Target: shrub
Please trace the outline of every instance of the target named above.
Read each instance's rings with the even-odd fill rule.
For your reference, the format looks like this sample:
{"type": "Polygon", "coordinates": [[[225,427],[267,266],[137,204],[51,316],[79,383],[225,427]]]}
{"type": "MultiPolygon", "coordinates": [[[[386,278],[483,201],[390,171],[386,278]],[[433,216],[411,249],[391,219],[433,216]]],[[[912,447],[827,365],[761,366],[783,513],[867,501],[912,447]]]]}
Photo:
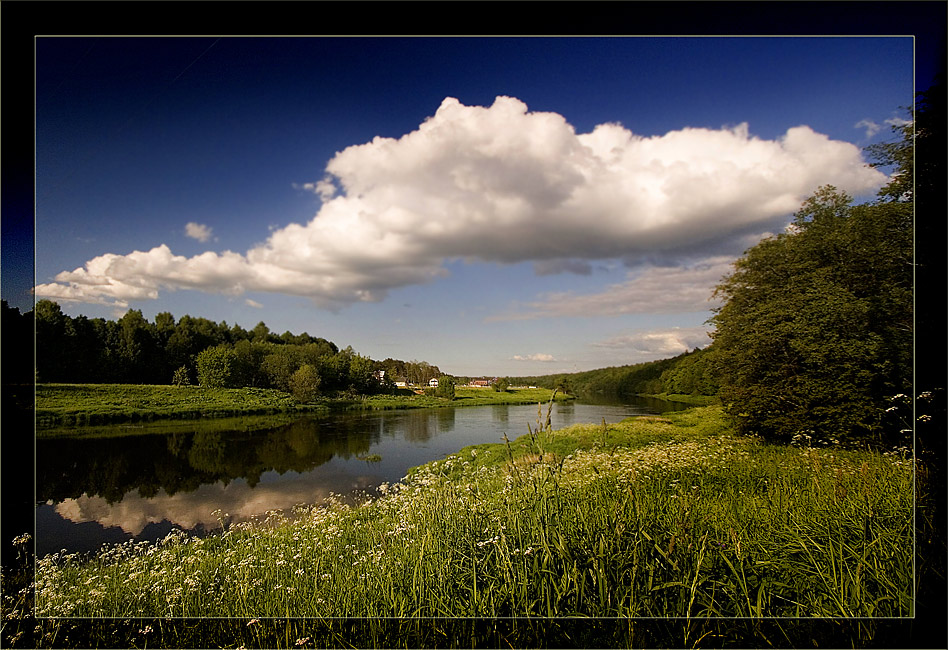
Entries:
{"type": "Polygon", "coordinates": [[[233,387],[235,378],[236,355],[231,347],[227,343],[205,349],[197,355],[196,363],[199,385],[206,387],[233,387]]]}
{"type": "Polygon", "coordinates": [[[439,397],[451,400],[455,399],[455,378],[447,376],[442,376],[439,380],[438,386],[436,390],[435,395],[439,397]]]}
{"type": "Polygon", "coordinates": [[[172,384],[176,386],[186,386],[190,385],[189,373],[186,366],[183,365],[174,372],[172,380],[172,384]]]}
{"type": "Polygon", "coordinates": [[[303,364],[299,369],[294,372],[289,382],[292,394],[300,402],[305,403],[313,401],[318,394],[321,380],[317,370],[311,364],[303,364]]]}

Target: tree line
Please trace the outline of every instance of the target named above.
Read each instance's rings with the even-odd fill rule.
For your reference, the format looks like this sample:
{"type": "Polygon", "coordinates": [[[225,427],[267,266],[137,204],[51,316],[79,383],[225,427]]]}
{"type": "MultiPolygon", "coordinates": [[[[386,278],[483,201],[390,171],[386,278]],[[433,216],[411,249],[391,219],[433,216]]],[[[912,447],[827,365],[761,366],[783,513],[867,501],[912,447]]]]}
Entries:
{"type": "Polygon", "coordinates": [[[58,303],[45,299],[37,301],[33,310],[24,314],[2,302],[3,326],[10,333],[17,332],[23,341],[32,339],[35,326],[35,370],[29,375],[21,369],[34,364],[19,363],[15,376],[7,375],[4,381],[58,383],[131,383],[273,388],[293,393],[301,399],[310,399],[320,393],[372,394],[394,390],[396,380],[426,385],[430,379],[444,376],[439,367],[424,361],[390,359],[376,361],[353,350],[351,346],[341,349],[326,338],[288,332],[274,334],[262,320],[252,330],[185,314],[178,320],[169,312],[160,312],[151,322],[138,310],[131,310],[116,320],[65,315],[58,303]]]}
{"type": "Polygon", "coordinates": [[[622,398],[638,395],[675,394],[712,396],[718,393],[718,383],[708,367],[707,349],[697,349],[671,358],[629,365],[605,368],[573,373],[564,373],[542,376],[511,377],[509,381],[518,384],[530,384],[552,389],[557,388],[568,393],[582,396],[605,395],[622,398]]]}

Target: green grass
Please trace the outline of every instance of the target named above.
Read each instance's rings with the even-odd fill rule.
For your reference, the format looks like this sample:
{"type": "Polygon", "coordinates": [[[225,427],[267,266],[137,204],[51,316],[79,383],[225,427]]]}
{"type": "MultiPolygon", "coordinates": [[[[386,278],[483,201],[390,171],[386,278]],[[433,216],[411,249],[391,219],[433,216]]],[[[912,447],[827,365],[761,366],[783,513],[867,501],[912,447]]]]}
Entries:
{"type": "Polygon", "coordinates": [[[719,404],[720,400],[717,396],[665,393],[658,394],[644,394],[640,396],[653,398],[671,402],[688,404],[696,406],[705,406],[719,404]]]}
{"type": "MultiPolygon", "coordinates": [[[[91,559],[56,555],[37,561],[36,605],[39,616],[142,617],[431,617],[579,616],[586,617],[681,617],[687,621],[719,617],[907,617],[912,615],[913,479],[912,459],[866,452],[772,446],[730,434],[719,407],[707,407],[655,417],[632,418],[616,425],[577,425],[555,432],[539,430],[508,444],[474,446],[414,470],[402,483],[382,486],[383,496],[354,507],[338,502],[232,526],[223,534],[198,540],[174,533],[159,544],[131,543],[107,549],[91,559]]],[[[698,641],[690,625],[677,643],[690,647],[698,641]]]]}
{"type": "MultiPolygon", "coordinates": [[[[80,425],[95,425],[124,422],[149,422],[173,419],[184,420],[211,418],[227,418],[259,414],[295,413],[334,409],[389,409],[536,403],[548,401],[552,391],[545,389],[527,389],[498,392],[491,390],[459,388],[454,400],[411,394],[367,396],[359,399],[322,397],[310,404],[301,404],[289,394],[275,389],[249,388],[230,389],[187,386],[110,384],[38,384],[36,388],[36,421],[42,435],[55,434],[47,429],[80,425]]],[[[555,399],[572,399],[558,394],[555,399]]]]}
{"type": "Polygon", "coordinates": [[[105,424],[112,422],[137,422],[164,419],[190,419],[258,414],[310,411],[325,408],[325,405],[300,405],[289,394],[273,389],[246,388],[232,389],[161,385],[95,384],[38,384],[36,388],[36,420],[39,428],[67,425],[105,424]]]}
{"type": "MultiPolygon", "coordinates": [[[[511,389],[500,392],[489,389],[469,388],[460,387],[456,388],[454,400],[415,394],[411,395],[383,395],[369,396],[352,403],[356,407],[376,409],[420,408],[448,406],[456,407],[467,406],[535,404],[548,402],[552,394],[551,390],[543,388],[529,389],[511,389]]],[[[567,401],[575,398],[558,392],[555,397],[555,401],[567,401]]]]}

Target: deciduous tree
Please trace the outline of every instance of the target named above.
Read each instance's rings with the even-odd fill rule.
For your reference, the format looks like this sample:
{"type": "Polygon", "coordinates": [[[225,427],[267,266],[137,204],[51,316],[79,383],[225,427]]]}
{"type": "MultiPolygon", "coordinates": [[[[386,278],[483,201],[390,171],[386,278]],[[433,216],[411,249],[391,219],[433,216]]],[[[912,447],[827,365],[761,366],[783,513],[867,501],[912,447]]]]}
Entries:
{"type": "Polygon", "coordinates": [[[710,321],[715,325],[713,361],[721,384],[721,398],[742,431],[790,441],[796,434],[831,440],[878,437],[888,397],[911,390],[912,312],[912,233],[911,204],[885,187],[878,203],[853,206],[850,197],[827,185],[806,200],[787,232],[766,239],[747,251],[715,292],[725,300],[710,321]]]}
{"type": "Polygon", "coordinates": [[[208,387],[235,387],[234,375],[236,355],[230,345],[222,344],[205,349],[197,355],[196,361],[198,381],[201,386],[208,387]]]}
{"type": "Polygon", "coordinates": [[[320,383],[320,377],[317,370],[311,364],[303,364],[293,374],[290,380],[290,388],[293,395],[299,402],[304,403],[312,402],[318,394],[320,383]]]}

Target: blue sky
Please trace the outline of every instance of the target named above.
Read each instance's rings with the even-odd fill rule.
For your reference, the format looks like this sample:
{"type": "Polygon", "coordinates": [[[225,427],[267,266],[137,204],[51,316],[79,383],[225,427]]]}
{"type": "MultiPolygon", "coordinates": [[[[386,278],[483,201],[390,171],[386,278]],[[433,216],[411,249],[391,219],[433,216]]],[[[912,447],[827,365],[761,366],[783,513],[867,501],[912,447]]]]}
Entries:
{"type": "Polygon", "coordinates": [[[865,166],[862,147],[886,139],[914,99],[912,37],[344,38],[42,38],[36,40],[35,295],[56,300],[68,314],[113,318],[130,309],[205,317],[251,328],[262,319],[273,331],[309,332],[370,356],[425,360],[454,375],[550,374],[665,358],[706,343],[711,290],[745,248],[784,228],[803,199],[822,184],[832,183],[865,200],[886,178],[865,166]]]}

